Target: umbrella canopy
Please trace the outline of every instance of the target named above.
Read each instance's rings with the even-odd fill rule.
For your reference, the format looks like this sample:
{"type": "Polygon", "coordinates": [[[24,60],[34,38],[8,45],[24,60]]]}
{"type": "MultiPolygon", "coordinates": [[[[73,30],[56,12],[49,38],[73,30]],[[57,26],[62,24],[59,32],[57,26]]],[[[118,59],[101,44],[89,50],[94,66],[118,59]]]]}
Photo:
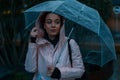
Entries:
{"type": "Polygon", "coordinates": [[[66,34],[67,36],[70,31],[70,29],[69,28],[74,26],[74,31],[73,31],[71,36],[70,37],[76,40],[80,47],[81,52],[83,57],[83,61],[86,63],[94,64],[99,66],[101,67],[105,64],[112,60],[115,60],[116,59],[116,55],[115,50],[113,38],[109,29],[105,23],[104,23],[102,19],[100,19],[100,28],[99,35],[94,32],[90,31],[92,30],[87,29],[84,27],[74,23],[74,22],[69,21],[71,20],[67,20],[66,25],[66,34]]]}
{"type": "Polygon", "coordinates": [[[83,57],[84,62],[85,62],[102,66],[111,60],[115,59],[116,58],[114,44],[113,38],[110,31],[107,26],[100,17],[99,13],[94,9],[87,6],[86,5],[79,2],[75,0],[70,0],[72,1],[66,0],[59,0],[55,1],[47,1],[34,6],[28,9],[24,12],[25,17],[26,29],[30,28],[31,25],[34,24],[40,13],[41,12],[45,12],[47,11],[55,13],[60,15],[66,18],[66,36],[68,32],[69,33],[70,26],[75,28],[71,36],[73,38],[77,41],[80,46],[83,57]],[[93,47],[94,46],[96,47],[93,47]]]}
{"type": "Polygon", "coordinates": [[[56,1],[47,1],[34,6],[25,11],[26,27],[26,28],[30,27],[28,26],[30,23],[34,23],[36,20],[36,19],[40,13],[40,12],[47,11],[53,12],[61,15],[68,19],[69,19],[83,26],[86,26],[86,28],[90,29],[95,32],[98,33],[99,31],[98,24],[100,24],[99,20],[100,18],[100,17],[97,11],[79,2],[75,0],[70,0],[72,1],[66,0],[58,0],[56,1]],[[90,24],[92,25],[89,25],[90,24]]]}

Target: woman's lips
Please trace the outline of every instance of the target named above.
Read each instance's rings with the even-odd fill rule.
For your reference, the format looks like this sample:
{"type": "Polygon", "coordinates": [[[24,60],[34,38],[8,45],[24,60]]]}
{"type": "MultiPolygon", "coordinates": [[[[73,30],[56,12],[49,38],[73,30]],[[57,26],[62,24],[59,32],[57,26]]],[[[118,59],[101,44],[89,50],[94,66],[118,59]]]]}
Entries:
{"type": "Polygon", "coordinates": [[[51,32],[56,32],[56,29],[52,29],[51,32]]]}

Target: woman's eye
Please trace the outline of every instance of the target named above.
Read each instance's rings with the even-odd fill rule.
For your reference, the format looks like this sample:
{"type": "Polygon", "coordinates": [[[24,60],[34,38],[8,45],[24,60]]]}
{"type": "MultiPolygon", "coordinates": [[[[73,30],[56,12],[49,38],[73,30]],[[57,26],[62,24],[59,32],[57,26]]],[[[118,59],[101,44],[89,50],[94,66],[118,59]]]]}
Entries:
{"type": "Polygon", "coordinates": [[[59,24],[60,24],[60,21],[57,21],[54,23],[59,24]]]}
{"type": "Polygon", "coordinates": [[[55,22],[56,24],[60,24],[60,20],[56,20],[55,22]]]}
{"type": "Polygon", "coordinates": [[[51,24],[53,22],[51,21],[46,21],[47,24],[51,24]]]}
{"type": "Polygon", "coordinates": [[[60,21],[58,20],[54,21],[50,20],[45,21],[46,24],[50,24],[55,23],[56,24],[60,24],[60,21]]]}

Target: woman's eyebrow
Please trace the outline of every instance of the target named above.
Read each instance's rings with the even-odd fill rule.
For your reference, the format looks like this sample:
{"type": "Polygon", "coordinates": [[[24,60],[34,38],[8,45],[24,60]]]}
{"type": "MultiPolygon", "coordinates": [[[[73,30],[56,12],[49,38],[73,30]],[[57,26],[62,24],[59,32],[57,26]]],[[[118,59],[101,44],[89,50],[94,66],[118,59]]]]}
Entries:
{"type": "Polygon", "coordinates": [[[51,19],[45,19],[48,20],[53,20],[51,19]]]}
{"type": "Polygon", "coordinates": [[[61,19],[57,19],[55,20],[59,20],[61,19]]]}
{"type": "MultiPolygon", "coordinates": [[[[46,19],[46,21],[53,20],[51,19],[46,19]]],[[[61,19],[54,19],[58,21],[59,20],[61,19]]]]}

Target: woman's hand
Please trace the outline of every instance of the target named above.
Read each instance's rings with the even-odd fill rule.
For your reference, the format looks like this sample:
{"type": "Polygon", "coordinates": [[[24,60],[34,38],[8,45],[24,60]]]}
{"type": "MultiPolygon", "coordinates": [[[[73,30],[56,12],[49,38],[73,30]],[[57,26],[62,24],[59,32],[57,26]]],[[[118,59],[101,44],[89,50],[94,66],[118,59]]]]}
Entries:
{"type": "Polygon", "coordinates": [[[33,27],[33,28],[30,33],[30,36],[35,38],[39,37],[40,33],[39,35],[40,31],[41,30],[37,27],[33,27]]]}
{"type": "Polygon", "coordinates": [[[56,79],[60,79],[61,78],[61,74],[60,70],[56,67],[52,66],[48,66],[47,70],[48,68],[47,75],[50,76],[52,78],[56,79]]]}
{"type": "Polygon", "coordinates": [[[35,43],[36,43],[36,38],[39,38],[41,36],[39,35],[43,33],[40,33],[40,29],[37,27],[33,27],[30,33],[30,42],[35,43]]]}
{"type": "Polygon", "coordinates": [[[55,67],[52,66],[48,66],[47,68],[47,72],[48,76],[51,76],[55,68],[55,67]]]}

